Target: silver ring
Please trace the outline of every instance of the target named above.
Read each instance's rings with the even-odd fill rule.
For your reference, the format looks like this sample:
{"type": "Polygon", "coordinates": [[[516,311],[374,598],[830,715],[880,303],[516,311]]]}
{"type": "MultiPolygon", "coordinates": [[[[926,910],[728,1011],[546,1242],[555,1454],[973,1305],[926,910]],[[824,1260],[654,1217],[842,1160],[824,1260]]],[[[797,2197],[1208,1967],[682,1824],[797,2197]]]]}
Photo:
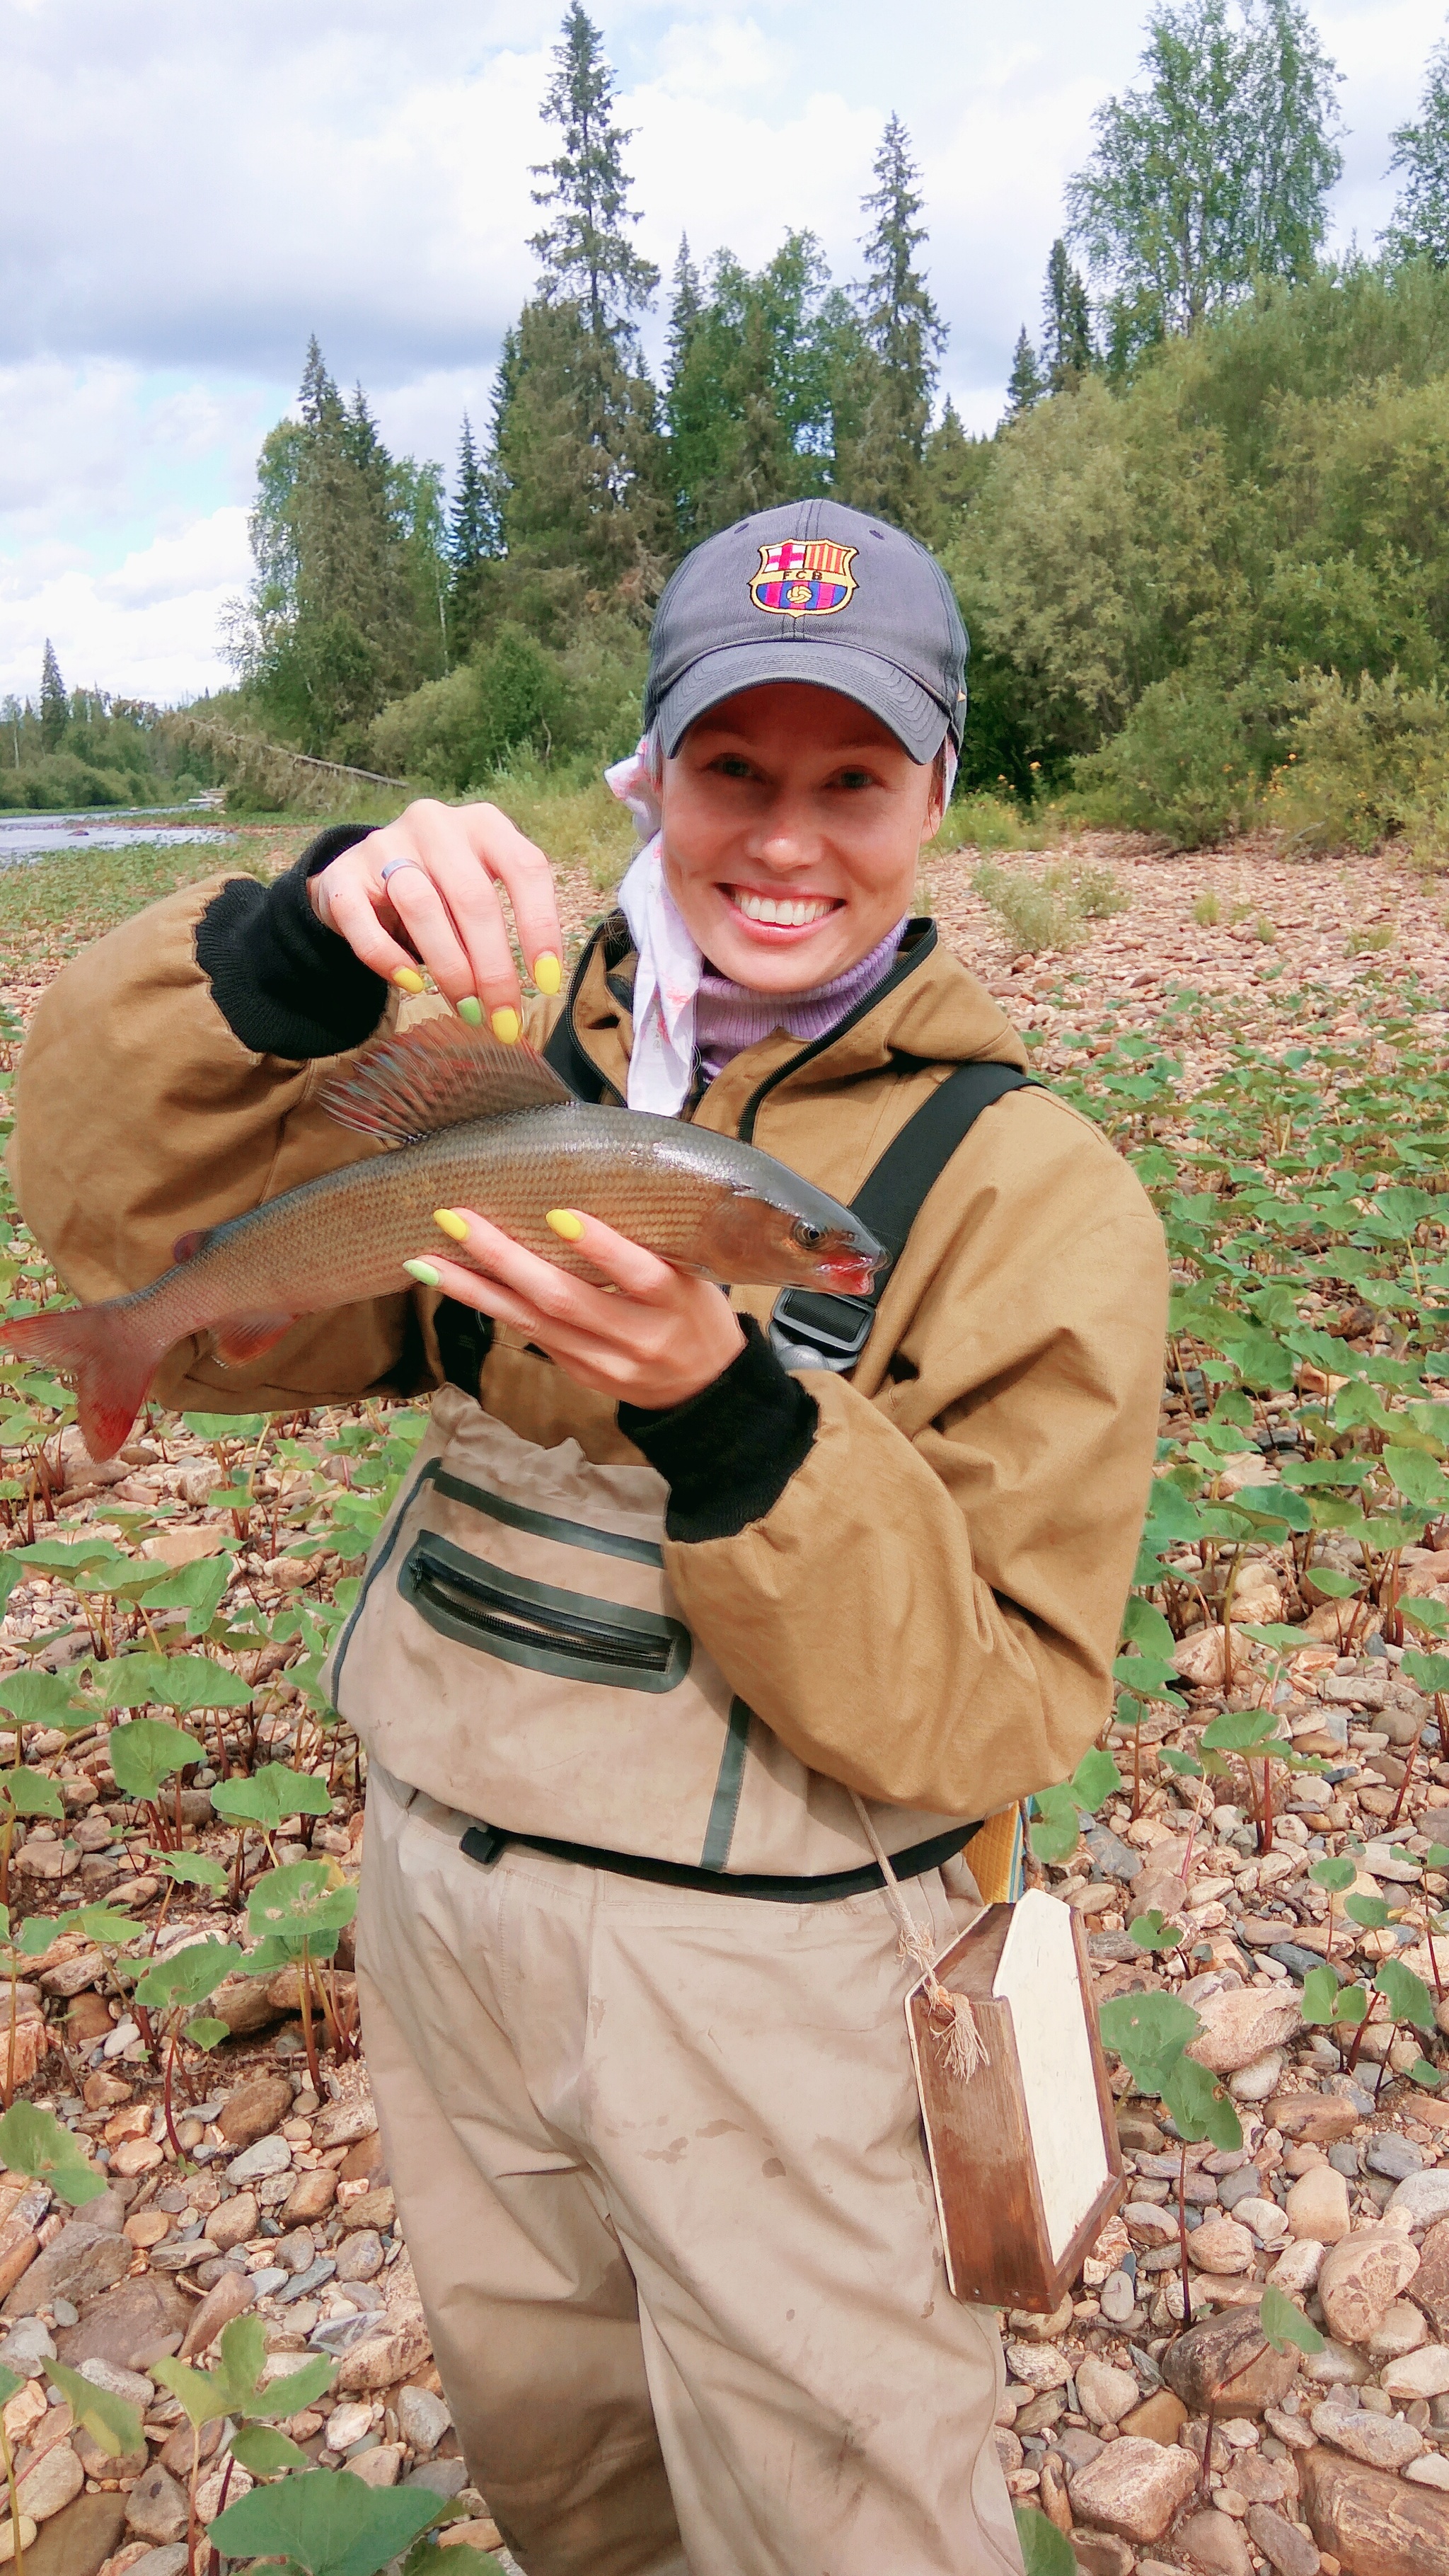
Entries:
{"type": "Polygon", "coordinates": [[[419,863],[413,858],[405,856],[393,858],[384,863],[380,871],[380,882],[385,887],[391,876],[400,870],[417,867],[419,863]]]}

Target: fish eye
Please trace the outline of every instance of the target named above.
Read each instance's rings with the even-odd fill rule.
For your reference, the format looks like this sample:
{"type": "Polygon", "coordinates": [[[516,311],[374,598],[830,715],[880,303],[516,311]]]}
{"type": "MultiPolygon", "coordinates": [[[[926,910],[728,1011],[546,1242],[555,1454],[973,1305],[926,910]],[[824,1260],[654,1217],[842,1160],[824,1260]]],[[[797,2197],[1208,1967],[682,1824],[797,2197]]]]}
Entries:
{"type": "Polygon", "coordinates": [[[803,1217],[796,1219],[792,1227],[792,1238],[797,1245],[804,1249],[811,1250],[817,1248],[824,1239],[824,1229],[803,1217]]]}

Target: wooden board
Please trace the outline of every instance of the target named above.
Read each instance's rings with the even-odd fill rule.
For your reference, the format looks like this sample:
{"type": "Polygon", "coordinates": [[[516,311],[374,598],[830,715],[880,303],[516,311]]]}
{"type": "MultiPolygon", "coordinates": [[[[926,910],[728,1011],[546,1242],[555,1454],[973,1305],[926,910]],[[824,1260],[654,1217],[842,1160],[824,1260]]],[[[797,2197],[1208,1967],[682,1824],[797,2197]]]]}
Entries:
{"type": "Polygon", "coordinates": [[[1012,2004],[993,1992],[1016,1909],[1000,1904],[989,1908],[937,1961],[936,1981],[969,1999],[989,2059],[968,2078],[948,2072],[941,2033],[934,2028],[923,1984],[908,1997],[907,2018],[951,2290],[964,2301],[1048,2313],[1057,2306],[1104,2223],[1126,2194],[1124,2171],[1092,2000],[1091,1976],[1080,1919],[1068,1908],[1077,1979],[1062,1996],[1061,2009],[1084,2015],[1092,2081],[1085,2116],[1099,2123],[1104,2180],[1066,2241],[1055,2246],[1033,2140],[1012,2004]]]}

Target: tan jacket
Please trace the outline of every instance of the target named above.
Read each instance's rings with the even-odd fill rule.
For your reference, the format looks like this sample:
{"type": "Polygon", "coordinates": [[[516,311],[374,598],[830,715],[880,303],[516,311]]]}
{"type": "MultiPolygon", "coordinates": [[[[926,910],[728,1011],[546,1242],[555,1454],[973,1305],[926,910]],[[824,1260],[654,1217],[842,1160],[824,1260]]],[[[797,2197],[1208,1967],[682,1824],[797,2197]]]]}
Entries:
{"type": "MultiPolygon", "coordinates": [[[[807,1373],[821,1416],[813,1447],[766,1517],[733,1537],[665,1546],[665,1569],[682,1616],[735,1691],[800,1761],[870,1798],[942,1815],[981,1816],[1068,1774],[1109,1715],[1113,1658],[1150,1476],[1160,1385],[1167,1271],[1160,1227],[1135,1177],[1090,1124],[1046,1092],[1015,1093],[983,1113],[920,1214],[853,1379],[807,1373]]],[[[12,1170],[25,1218],[75,1293],[90,1301],[147,1283],[168,1265],[177,1234],[242,1212],[361,1150],[316,1104],[328,1067],[250,1054],[224,1022],[194,954],[195,924],[219,879],[157,903],[83,953],[43,997],[18,1075],[12,1170]]],[[[847,1202],[943,1069],[970,1058],[1026,1062],[1009,1022],[963,966],[927,937],[912,970],[874,1009],[767,1089],[752,1141],[847,1202]]],[[[301,1323],[254,1368],[225,1370],[195,1341],[171,1355],[156,1383],[164,1402],[215,1409],[300,1406],[442,1382],[430,1292],[400,1293],[301,1323]]],[[[608,1405],[502,1333],[483,1368],[484,1410],[545,1448],[572,1436],[591,1461],[639,1462],[608,1405]]],[[[605,1079],[622,1092],[632,1027],[596,949],[573,1008],[576,1036],[605,1079]]],[[[739,1055],[704,1093],[698,1122],[734,1134],[759,1088],[804,1052],[782,1032],[739,1055]]],[[[773,1294],[744,1291],[736,1302],[764,1319],[773,1294]]],[[[529,1032],[539,1038],[563,1005],[536,1006],[529,1032]]]]}

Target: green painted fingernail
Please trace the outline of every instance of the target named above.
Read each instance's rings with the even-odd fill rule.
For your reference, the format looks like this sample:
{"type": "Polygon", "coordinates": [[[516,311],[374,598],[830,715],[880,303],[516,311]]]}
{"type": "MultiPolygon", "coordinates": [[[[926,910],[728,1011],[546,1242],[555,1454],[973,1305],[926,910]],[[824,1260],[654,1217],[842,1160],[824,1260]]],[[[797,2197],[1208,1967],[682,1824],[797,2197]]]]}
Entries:
{"type": "Polygon", "coordinates": [[[441,1284],[441,1274],[432,1263],[419,1259],[405,1261],[402,1266],[409,1275],[420,1284],[432,1288],[438,1288],[441,1284]]]}
{"type": "Polygon", "coordinates": [[[468,995],[462,998],[456,1006],[459,1018],[472,1027],[481,1027],[483,1020],[483,1012],[481,1004],[475,996],[468,995]]]}

